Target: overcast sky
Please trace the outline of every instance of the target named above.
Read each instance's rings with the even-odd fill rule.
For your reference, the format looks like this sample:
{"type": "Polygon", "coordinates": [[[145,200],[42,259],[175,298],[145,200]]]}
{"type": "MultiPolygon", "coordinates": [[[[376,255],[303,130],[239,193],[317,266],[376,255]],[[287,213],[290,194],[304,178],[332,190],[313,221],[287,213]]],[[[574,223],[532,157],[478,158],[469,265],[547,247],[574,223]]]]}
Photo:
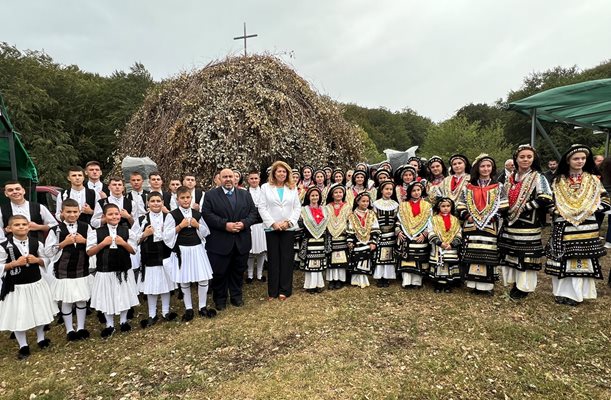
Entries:
{"type": "Polygon", "coordinates": [[[466,103],[491,102],[520,87],[525,75],[557,66],[589,68],[611,58],[611,0],[523,0],[515,1],[473,0],[422,1],[342,0],[173,1],[91,0],[4,0],[1,7],[3,18],[0,39],[23,49],[44,49],[57,63],[78,65],[81,69],[107,75],[116,70],[126,70],[137,61],[142,62],[157,80],[168,78],[180,71],[204,66],[210,61],[242,52],[242,42],[234,41],[232,37],[241,35],[246,21],[248,32],[260,35],[248,42],[249,52],[269,52],[279,55],[320,92],[340,101],[398,110],[408,107],[436,121],[445,120],[466,103]]]}

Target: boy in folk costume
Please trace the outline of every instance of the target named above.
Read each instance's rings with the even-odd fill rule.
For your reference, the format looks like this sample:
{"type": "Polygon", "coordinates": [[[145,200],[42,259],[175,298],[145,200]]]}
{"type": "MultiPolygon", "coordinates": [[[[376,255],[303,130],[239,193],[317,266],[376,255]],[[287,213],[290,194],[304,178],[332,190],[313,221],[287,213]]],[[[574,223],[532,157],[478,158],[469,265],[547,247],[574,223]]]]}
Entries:
{"type": "Polygon", "coordinates": [[[158,321],[157,312],[157,299],[161,296],[162,310],[162,317],[167,321],[173,320],[177,317],[176,313],[170,311],[170,292],[176,287],[166,268],[168,264],[171,251],[164,243],[163,238],[164,221],[168,215],[162,212],[164,206],[162,194],[156,192],[150,192],[148,196],[148,213],[140,217],[135,232],[140,247],[141,265],[140,277],[138,281],[139,291],[147,295],[148,309],[148,319],[140,320],[141,327],[145,328],[154,324],[158,321]]]}
{"type": "Polygon", "coordinates": [[[130,255],[134,254],[137,242],[134,232],[120,224],[121,218],[121,212],[117,205],[110,203],[105,205],[103,209],[105,225],[95,230],[90,231],[87,240],[87,255],[91,256],[96,255],[96,272],[93,282],[91,296],[91,307],[103,313],[105,317],[106,326],[101,333],[101,338],[106,338],[114,334],[114,315],[120,315],[120,332],[128,332],[132,328],[127,321],[128,310],[132,307],[138,305],[137,288],[132,274],[130,278],[131,264],[130,255]]]}
{"type": "Polygon", "coordinates": [[[53,265],[53,273],[55,277],[51,285],[51,290],[54,300],[61,303],[61,313],[65,327],[68,341],[72,341],[89,338],[90,333],[85,328],[87,304],[91,297],[91,288],[93,276],[89,274],[89,257],[86,251],[87,240],[92,230],[88,224],[80,220],[81,206],[77,201],[68,197],[62,204],[61,215],[62,222],[57,226],[51,229],[45,243],[45,254],[53,265]],[[76,308],[77,324],[77,331],[74,330],[72,313],[74,304],[76,308]]]}
{"type": "Polygon", "coordinates": [[[399,264],[397,270],[402,273],[402,286],[407,289],[412,288],[421,288],[423,275],[427,274],[428,270],[428,232],[432,209],[431,204],[422,198],[426,196],[425,187],[425,182],[414,181],[407,187],[407,201],[400,203],[396,227],[397,240],[398,246],[399,264]]]}
{"type": "Polygon", "coordinates": [[[327,227],[330,236],[331,244],[331,250],[329,253],[328,266],[326,278],[329,283],[329,289],[340,289],[346,281],[346,275],[348,264],[348,249],[346,237],[347,221],[348,217],[352,211],[349,205],[345,202],[346,190],[342,185],[332,185],[329,190],[326,203],[327,210],[329,221],[327,227]]]}
{"type": "Polygon", "coordinates": [[[61,222],[62,206],[63,201],[70,199],[74,199],[79,204],[80,210],[79,220],[88,224],[89,224],[93,215],[96,203],[100,200],[100,196],[95,190],[85,187],[84,184],[85,175],[83,169],[77,166],[73,166],[68,168],[67,178],[71,186],[70,188],[61,192],[56,201],[56,210],[55,217],[61,222]]]}
{"type": "MultiPolygon", "coordinates": [[[[251,235],[252,245],[248,261],[247,276],[246,283],[250,284],[253,282],[255,270],[256,265],[256,279],[262,282],[266,282],[266,278],[263,274],[264,263],[266,259],[267,250],[265,233],[262,222],[251,225],[251,235]]],[[[251,195],[254,203],[258,208],[261,201],[261,189],[259,185],[260,181],[260,176],[258,171],[251,171],[248,175],[247,181],[249,186],[247,190],[251,195]]]]}
{"type": "MultiPolygon", "coordinates": [[[[373,202],[373,209],[376,214],[381,233],[376,253],[374,279],[377,279],[377,287],[389,287],[389,280],[396,280],[396,266],[397,262],[394,249],[396,242],[395,228],[399,205],[396,200],[395,191],[395,184],[391,181],[383,181],[378,188],[378,200],[373,202]]],[[[375,177],[380,176],[380,172],[387,172],[382,168],[375,177]]]]}
{"type": "Polygon", "coordinates": [[[351,284],[363,288],[369,286],[369,281],[367,276],[373,273],[376,250],[380,231],[375,212],[371,208],[371,195],[366,191],[361,193],[355,198],[355,202],[353,206],[353,212],[348,218],[347,236],[348,246],[350,250],[350,261],[349,268],[352,273],[351,284]]]}
{"type": "Polygon", "coordinates": [[[462,242],[461,223],[454,215],[455,211],[455,207],[454,202],[448,197],[439,199],[434,207],[434,214],[431,220],[428,239],[430,244],[429,269],[429,275],[434,284],[436,294],[442,291],[446,293],[450,293],[452,289],[452,283],[460,281],[459,251],[462,242]]]}
{"type": "Polygon", "coordinates": [[[302,268],[305,272],[304,288],[310,293],[318,293],[322,291],[325,285],[323,274],[327,266],[327,252],[330,248],[330,243],[327,231],[327,227],[329,220],[327,207],[321,206],[322,196],[321,192],[317,187],[312,187],[307,190],[298,225],[302,227],[304,236],[299,253],[300,258],[302,261],[302,268]]]}
{"type": "Polygon", "coordinates": [[[44,245],[35,238],[29,238],[29,220],[21,215],[14,215],[7,220],[6,229],[10,234],[6,241],[0,244],[0,263],[2,282],[0,293],[0,330],[14,332],[19,346],[18,358],[23,359],[29,356],[30,352],[26,336],[26,331],[35,327],[38,345],[42,350],[50,345],[50,339],[45,339],[44,326],[52,322],[54,316],[58,311],[57,305],[53,299],[48,285],[41,275],[41,268],[45,268],[47,261],[42,257],[44,245]]]}
{"type": "Polygon", "coordinates": [[[192,208],[191,189],[182,185],[177,191],[177,200],[179,207],[171,212],[164,221],[164,242],[172,251],[169,263],[169,269],[173,281],[179,284],[184,297],[185,313],[181,319],[186,322],[194,318],[191,289],[191,283],[197,282],[198,291],[199,313],[202,317],[211,318],[216,316],[216,311],[207,307],[207,295],[210,281],[213,275],[211,266],[204,245],[206,236],[210,234],[210,230],[204,221],[200,212],[192,208]]]}

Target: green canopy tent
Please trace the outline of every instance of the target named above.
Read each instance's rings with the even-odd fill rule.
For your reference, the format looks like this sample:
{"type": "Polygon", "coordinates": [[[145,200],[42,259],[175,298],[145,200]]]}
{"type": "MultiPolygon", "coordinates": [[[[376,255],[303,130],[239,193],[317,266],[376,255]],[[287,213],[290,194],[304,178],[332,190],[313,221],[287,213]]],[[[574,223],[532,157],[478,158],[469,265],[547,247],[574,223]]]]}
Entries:
{"type": "Polygon", "coordinates": [[[605,156],[608,156],[609,140],[609,134],[611,130],[611,79],[600,79],[554,88],[508,104],[507,108],[530,116],[532,121],[531,134],[531,144],[535,145],[535,137],[537,129],[550,144],[559,158],[561,156],[541,124],[541,120],[554,123],[561,123],[602,132],[607,134],[605,156]]]}
{"type": "MultiPolygon", "coordinates": [[[[20,139],[20,134],[14,130],[1,96],[0,97],[0,182],[2,185],[9,180],[19,180],[25,187],[29,198],[35,198],[35,187],[38,180],[37,171],[33,162],[23,145],[20,139]]],[[[5,196],[0,196],[0,201],[6,201],[5,196]]]]}

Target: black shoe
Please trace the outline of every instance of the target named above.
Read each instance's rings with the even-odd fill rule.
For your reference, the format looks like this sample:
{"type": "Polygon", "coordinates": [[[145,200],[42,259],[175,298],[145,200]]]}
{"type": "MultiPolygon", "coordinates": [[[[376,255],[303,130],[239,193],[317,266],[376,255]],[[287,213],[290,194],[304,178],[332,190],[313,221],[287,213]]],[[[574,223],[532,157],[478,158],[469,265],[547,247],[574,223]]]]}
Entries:
{"type": "Polygon", "coordinates": [[[76,331],[71,331],[67,333],[67,341],[71,341],[70,342],[79,340],[80,338],[76,331]]]}
{"type": "Polygon", "coordinates": [[[154,318],[149,317],[149,318],[141,320],[140,323],[141,328],[144,329],[153,325],[158,321],[158,318],[156,317],[152,317],[154,318]]]}
{"type": "Polygon", "coordinates": [[[130,320],[134,318],[134,308],[132,307],[128,310],[127,315],[127,319],[130,320]]]}
{"type": "Polygon", "coordinates": [[[319,287],[315,289],[316,293],[322,293],[324,290],[324,288],[320,287],[319,287]]]}
{"type": "Polygon", "coordinates": [[[205,307],[202,307],[199,311],[199,315],[205,318],[214,318],[217,314],[216,310],[205,307]]]}
{"type": "Polygon", "coordinates": [[[51,343],[50,339],[46,338],[38,342],[38,345],[40,349],[44,349],[49,347],[51,343]]]}
{"type": "Polygon", "coordinates": [[[307,291],[306,292],[310,294],[314,294],[317,293],[316,288],[309,288],[305,290],[307,291]]]}
{"type": "Polygon", "coordinates": [[[261,282],[265,282],[267,281],[266,276],[263,276],[259,279],[257,279],[261,282]]]}
{"type": "Polygon", "coordinates": [[[236,307],[240,307],[244,305],[244,301],[241,299],[235,299],[231,298],[230,301],[231,304],[236,307]]]}
{"type": "Polygon", "coordinates": [[[565,300],[566,298],[559,296],[555,296],[555,300],[554,298],[556,304],[565,304],[565,300]]]}
{"type": "Polygon", "coordinates": [[[447,287],[443,289],[444,293],[452,293],[452,291],[451,287],[447,287]]]}
{"type": "Polygon", "coordinates": [[[98,321],[102,324],[106,324],[107,321],[105,315],[100,311],[98,311],[97,314],[98,321]]]}
{"type": "Polygon", "coordinates": [[[120,323],[120,331],[123,332],[127,332],[131,330],[132,329],[130,324],[128,323],[130,322],[120,323]]]}
{"type": "Polygon", "coordinates": [[[376,283],[376,287],[381,288],[385,287],[384,284],[385,283],[381,280],[377,280],[376,283]]]}
{"type": "Polygon", "coordinates": [[[335,285],[335,281],[329,281],[328,284],[328,289],[330,290],[334,290],[336,289],[335,285]]]}
{"type": "Polygon", "coordinates": [[[215,309],[218,311],[222,311],[226,309],[226,304],[218,304],[218,306],[215,302],[215,309]]]}
{"type": "Polygon", "coordinates": [[[579,304],[578,302],[574,300],[569,298],[565,298],[564,303],[566,305],[570,306],[575,307],[579,304]]]}
{"type": "Polygon", "coordinates": [[[175,320],[178,316],[177,313],[173,312],[170,312],[166,314],[161,317],[166,321],[171,321],[175,320]]]}
{"type": "Polygon", "coordinates": [[[194,313],[193,309],[189,309],[185,310],[185,313],[182,318],[182,321],[185,322],[191,321],[194,317],[194,313]]]}
{"type": "Polygon", "coordinates": [[[101,337],[103,338],[107,338],[113,335],[115,331],[115,328],[113,327],[105,327],[101,332],[101,337]]]}
{"type": "Polygon", "coordinates": [[[441,293],[442,291],[442,289],[438,287],[437,286],[434,290],[435,293],[441,293]]]}
{"type": "Polygon", "coordinates": [[[31,353],[30,352],[29,346],[26,345],[26,346],[21,347],[18,352],[17,358],[20,360],[23,360],[30,356],[31,353]]]}
{"type": "Polygon", "coordinates": [[[248,284],[252,284],[253,282],[253,278],[246,278],[245,282],[248,284]]]}
{"type": "Polygon", "coordinates": [[[90,337],[90,332],[86,329],[81,329],[76,332],[80,340],[84,340],[90,337]]]}
{"type": "Polygon", "coordinates": [[[390,286],[390,282],[387,280],[385,280],[384,285],[385,288],[388,288],[390,286]]]}

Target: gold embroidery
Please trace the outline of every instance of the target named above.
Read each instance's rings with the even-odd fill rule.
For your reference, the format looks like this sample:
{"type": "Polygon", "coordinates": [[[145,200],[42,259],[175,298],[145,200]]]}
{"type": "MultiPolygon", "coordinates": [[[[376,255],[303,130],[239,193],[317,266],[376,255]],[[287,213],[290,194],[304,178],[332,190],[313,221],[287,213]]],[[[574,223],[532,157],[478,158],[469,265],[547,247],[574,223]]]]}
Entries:
{"type": "Polygon", "coordinates": [[[583,173],[581,183],[578,187],[572,187],[568,180],[563,175],[559,180],[555,180],[553,184],[553,189],[556,199],[555,205],[557,210],[562,217],[574,226],[578,226],[594,213],[598,208],[601,201],[601,184],[598,178],[588,173],[583,173]]]}
{"type": "Polygon", "coordinates": [[[449,231],[446,231],[444,221],[442,215],[436,215],[432,217],[432,224],[433,230],[436,236],[440,239],[442,243],[451,243],[456,236],[460,230],[460,224],[457,218],[451,215],[450,217],[451,221],[451,226],[449,231]]]}
{"type": "Polygon", "coordinates": [[[345,202],[339,213],[336,217],[333,207],[333,202],[332,204],[327,205],[328,217],[329,220],[327,225],[327,229],[333,238],[336,238],[343,235],[346,229],[347,225],[347,220],[348,216],[351,212],[350,208],[345,202]]]}
{"type": "Polygon", "coordinates": [[[325,208],[322,209],[323,215],[324,216],[320,223],[317,223],[312,214],[309,206],[302,207],[301,215],[304,225],[316,240],[317,239],[321,238],[325,232],[329,221],[328,214],[328,210],[325,208]]]}
{"type": "Polygon", "coordinates": [[[429,202],[423,201],[420,202],[420,212],[418,216],[414,216],[409,201],[400,203],[398,216],[400,223],[404,231],[411,239],[423,232],[427,227],[431,214],[432,207],[429,202]]]}
{"type": "Polygon", "coordinates": [[[361,225],[360,221],[358,217],[355,213],[350,214],[348,218],[351,226],[358,241],[362,243],[366,243],[370,240],[370,236],[372,228],[376,219],[375,213],[371,210],[367,210],[365,217],[365,226],[361,225]]]}

